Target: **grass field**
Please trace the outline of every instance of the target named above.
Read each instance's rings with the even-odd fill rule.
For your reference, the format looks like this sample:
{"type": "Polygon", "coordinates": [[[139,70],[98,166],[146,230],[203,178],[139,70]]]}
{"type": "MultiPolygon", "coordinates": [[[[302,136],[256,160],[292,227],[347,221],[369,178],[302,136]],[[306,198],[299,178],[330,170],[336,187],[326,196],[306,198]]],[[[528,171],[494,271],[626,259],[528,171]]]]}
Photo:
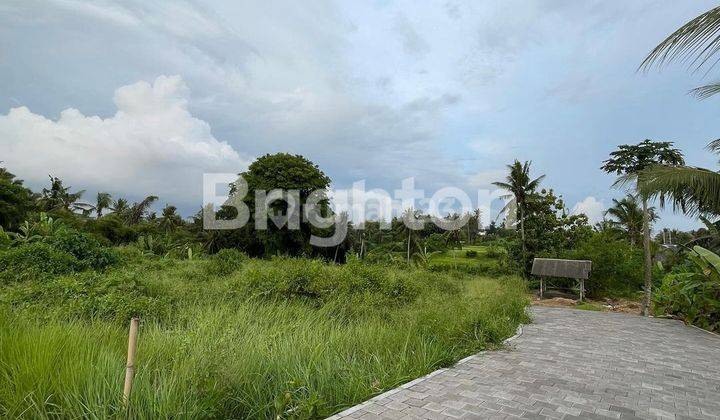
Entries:
{"type": "Polygon", "coordinates": [[[471,245],[465,245],[460,249],[453,249],[432,255],[429,260],[429,265],[430,269],[439,270],[458,270],[474,274],[484,274],[496,272],[499,267],[499,258],[501,254],[507,252],[499,247],[471,245]],[[468,256],[468,250],[475,253],[478,255],[468,256]]]}
{"type": "Polygon", "coordinates": [[[138,351],[137,372],[129,413],[138,418],[321,418],[485,348],[495,347],[525,319],[525,287],[517,277],[496,279],[435,273],[414,268],[398,269],[354,263],[336,267],[312,260],[290,259],[235,261],[233,255],[206,260],[150,259],[133,255],[123,264],[104,273],[87,272],[8,283],[0,288],[0,418],[102,418],[126,416],[120,400],[127,344],[127,318],[138,312],[142,317],[138,351]]]}

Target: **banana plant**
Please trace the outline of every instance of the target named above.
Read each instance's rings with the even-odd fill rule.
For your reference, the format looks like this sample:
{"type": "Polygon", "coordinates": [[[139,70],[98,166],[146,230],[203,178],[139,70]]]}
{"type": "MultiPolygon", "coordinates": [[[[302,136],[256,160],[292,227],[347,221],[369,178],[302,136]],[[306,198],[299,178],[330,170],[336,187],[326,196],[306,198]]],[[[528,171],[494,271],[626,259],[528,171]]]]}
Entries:
{"type": "Polygon", "coordinates": [[[688,254],[688,258],[695,266],[679,272],[674,272],[665,276],[656,296],[657,308],[665,313],[680,317],[689,323],[711,330],[720,330],[720,256],[712,251],[696,245],[688,254]]]}

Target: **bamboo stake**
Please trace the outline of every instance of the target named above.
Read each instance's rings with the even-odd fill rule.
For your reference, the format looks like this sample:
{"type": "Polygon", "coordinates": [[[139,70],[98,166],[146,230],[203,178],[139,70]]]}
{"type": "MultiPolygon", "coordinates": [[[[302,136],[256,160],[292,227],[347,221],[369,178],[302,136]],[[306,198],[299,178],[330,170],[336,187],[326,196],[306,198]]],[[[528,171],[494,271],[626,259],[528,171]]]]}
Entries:
{"type": "Polygon", "coordinates": [[[128,406],[135,370],[135,360],[137,344],[137,339],[139,323],[139,318],[133,317],[130,322],[128,345],[128,354],[127,358],[125,379],[123,393],[123,402],[126,407],[128,406]]]}

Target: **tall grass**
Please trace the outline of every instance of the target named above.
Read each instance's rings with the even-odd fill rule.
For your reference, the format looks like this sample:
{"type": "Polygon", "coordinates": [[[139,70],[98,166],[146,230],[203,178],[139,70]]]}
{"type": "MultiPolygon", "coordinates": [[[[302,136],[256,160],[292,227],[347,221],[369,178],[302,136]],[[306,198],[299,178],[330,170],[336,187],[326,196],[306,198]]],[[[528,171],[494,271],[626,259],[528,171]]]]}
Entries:
{"type": "MultiPolygon", "coordinates": [[[[141,325],[135,383],[130,403],[130,416],[141,418],[316,418],[328,415],[485,348],[492,347],[513,333],[518,323],[524,321],[524,285],[514,277],[495,280],[467,277],[459,281],[443,274],[356,265],[337,267],[301,260],[270,261],[248,261],[239,269],[225,276],[214,275],[218,270],[205,270],[206,261],[148,264],[128,267],[106,276],[146,276],[144,288],[167,295],[173,306],[158,317],[149,316],[141,325]]],[[[58,418],[102,418],[126,416],[120,401],[128,326],[112,317],[83,316],[64,310],[60,301],[55,311],[46,304],[17,305],[12,302],[0,309],[0,417],[58,418]]]]}

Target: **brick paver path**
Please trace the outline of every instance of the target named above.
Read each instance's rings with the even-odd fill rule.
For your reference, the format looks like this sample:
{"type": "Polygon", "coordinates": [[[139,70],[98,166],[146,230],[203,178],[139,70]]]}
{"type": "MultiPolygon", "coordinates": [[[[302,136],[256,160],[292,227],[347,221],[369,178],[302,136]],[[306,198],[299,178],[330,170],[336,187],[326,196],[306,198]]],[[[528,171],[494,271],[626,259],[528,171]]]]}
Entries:
{"type": "Polygon", "coordinates": [[[533,307],[534,322],[523,327],[523,334],[511,342],[508,350],[481,353],[471,357],[451,368],[439,371],[338,414],[334,419],[425,419],[448,418],[476,419],[497,418],[537,418],[574,419],[613,418],[630,419],[683,418],[720,419],[720,338],[673,320],[651,319],[631,315],[551,308],[533,307]]]}

